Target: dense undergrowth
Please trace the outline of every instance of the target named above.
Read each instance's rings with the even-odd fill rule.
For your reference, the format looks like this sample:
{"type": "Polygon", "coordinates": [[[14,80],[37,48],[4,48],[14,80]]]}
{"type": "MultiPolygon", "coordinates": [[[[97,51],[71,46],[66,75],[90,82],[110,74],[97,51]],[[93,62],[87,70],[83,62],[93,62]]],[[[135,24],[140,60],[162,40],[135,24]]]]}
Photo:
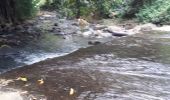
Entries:
{"type": "Polygon", "coordinates": [[[147,3],[143,5],[142,9],[141,7],[139,13],[136,14],[136,15],[139,20],[139,21],[146,22],[161,23],[170,24],[169,22],[170,20],[170,0],[153,0],[149,3],[151,4],[147,4],[147,3]]]}
{"type": "Polygon", "coordinates": [[[115,17],[122,18],[136,18],[141,22],[147,22],[160,23],[164,23],[168,24],[170,20],[170,0],[127,0],[48,0],[48,2],[45,6],[45,8],[55,9],[56,10],[64,16],[69,17],[86,16],[92,16],[94,17],[99,16],[103,18],[115,17]],[[116,15],[110,15],[114,13],[116,15]]]}

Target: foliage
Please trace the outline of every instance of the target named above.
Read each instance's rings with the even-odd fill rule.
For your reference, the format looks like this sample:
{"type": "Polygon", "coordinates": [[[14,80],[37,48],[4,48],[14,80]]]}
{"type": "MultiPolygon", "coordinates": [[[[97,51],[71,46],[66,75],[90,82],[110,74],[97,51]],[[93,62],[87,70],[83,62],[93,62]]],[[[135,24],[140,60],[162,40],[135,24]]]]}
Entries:
{"type": "Polygon", "coordinates": [[[170,0],[165,0],[167,1],[163,0],[155,0],[150,3],[152,4],[145,4],[143,8],[141,8],[139,13],[136,14],[137,18],[141,21],[146,22],[151,22],[156,23],[160,22],[165,23],[166,21],[170,21],[170,0]]]}
{"type": "Polygon", "coordinates": [[[138,20],[142,22],[147,22],[160,23],[164,23],[170,21],[170,0],[165,0],[167,1],[163,0],[114,0],[117,1],[114,5],[112,10],[115,11],[117,11],[119,13],[119,17],[126,18],[132,18],[137,17],[138,20]]]}
{"type": "Polygon", "coordinates": [[[140,20],[138,21],[147,22],[163,22],[170,21],[170,0],[165,0],[167,1],[161,0],[16,0],[16,14],[19,19],[24,19],[29,18],[35,16],[37,12],[39,9],[39,7],[45,3],[45,7],[55,9],[56,11],[69,18],[75,17],[86,16],[84,17],[91,16],[98,16],[107,18],[108,17],[110,13],[115,12],[117,13],[119,17],[126,18],[132,18],[136,17],[140,20]]]}
{"type": "Polygon", "coordinates": [[[101,17],[105,17],[108,16],[108,15],[114,4],[115,0],[53,0],[51,4],[47,6],[51,7],[49,8],[54,8],[63,15],[69,17],[86,16],[97,14],[101,16],[101,17]]]}
{"type": "Polygon", "coordinates": [[[40,6],[41,6],[44,1],[45,3],[45,0],[16,0],[16,14],[17,16],[20,20],[29,18],[35,16],[37,12],[38,11],[40,6]]]}
{"type": "Polygon", "coordinates": [[[146,0],[116,0],[116,2],[114,6],[113,10],[117,10],[115,11],[119,12],[119,17],[127,18],[131,18],[135,17],[135,14],[138,13],[139,9],[143,6],[143,2],[146,0]]]}

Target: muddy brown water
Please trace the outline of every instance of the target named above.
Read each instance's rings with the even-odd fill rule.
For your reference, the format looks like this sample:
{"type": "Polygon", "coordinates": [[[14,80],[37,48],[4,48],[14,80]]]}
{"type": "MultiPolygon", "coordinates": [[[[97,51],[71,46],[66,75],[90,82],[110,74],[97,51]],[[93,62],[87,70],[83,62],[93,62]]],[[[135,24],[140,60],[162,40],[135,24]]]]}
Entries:
{"type": "Polygon", "coordinates": [[[68,55],[56,58],[50,59],[30,65],[15,69],[7,72],[0,75],[1,79],[12,80],[9,84],[1,87],[1,91],[11,91],[11,88],[14,92],[21,91],[28,91],[28,93],[18,95],[19,100],[29,100],[34,97],[40,100],[105,100],[170,100],[170,38],[170,34],[159,34],[155,33],[153,34],[143,34],[127,37],[117,38],[109,42],[102,44],[90,47],[80,49],[68,55]],[[27,82],[24,82],[13,80],[20,76],[29,78],[27,82]],[[39,86],[36,81],[42,78],[44,79],[44,84],[39,86]],[[69,95],[70,88],[74,88],[75,92],[73,95],[69,95]]]}

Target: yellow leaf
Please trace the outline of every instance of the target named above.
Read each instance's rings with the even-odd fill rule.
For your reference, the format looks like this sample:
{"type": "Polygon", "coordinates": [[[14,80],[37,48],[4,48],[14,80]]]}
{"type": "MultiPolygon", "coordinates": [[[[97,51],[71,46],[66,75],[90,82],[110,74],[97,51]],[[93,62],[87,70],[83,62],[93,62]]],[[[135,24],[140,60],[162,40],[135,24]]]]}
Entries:
{"type": "Polygon", "coordinates": [[[40,85],[44,84],[44,80],[43,79],[39,79],[41,80],[38,80],[38,84],[40,85]]]}
{"type": "Polygon", "coordinates": [[[25,77],[19,77],[16,79],[24,82],[27,82],[29,80],[25,77]]]}
{"type": "Polygon", "coordinates": [[[73,88],[70,88],[69,96],[70,94],[70,96],[74,95],[75,91],[73,88]]]}

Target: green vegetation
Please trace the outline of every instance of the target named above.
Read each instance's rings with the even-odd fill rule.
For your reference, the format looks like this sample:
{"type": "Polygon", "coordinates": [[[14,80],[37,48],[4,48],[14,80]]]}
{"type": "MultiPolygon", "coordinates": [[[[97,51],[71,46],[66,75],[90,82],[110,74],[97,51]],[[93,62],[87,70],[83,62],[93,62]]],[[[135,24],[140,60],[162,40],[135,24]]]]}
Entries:
{"type": "Polygon", "coordinates": [[[68,17],[66,18],[85,17],[99,18],[97,17],[104,18],[109,18],[111,13],[115,13],[117,14],[111,17],[126,18],[136,18],[140,21],[143,22],[164,23],[168,23],[170,20],[170,0],[119,0],[5,0],[7,1],[3,0],[0,4],[2,6],[1,9],[0,13],[1,17],[0,18],[0,22],[6,19],[9,21],[19,19],[17,20],[22,20],[34,17],[41,6],[43,5],[43,7],[41,8],[55,10],[61,14],[62,15],[68,17]],[[9,15],[4,15],[7,14],[9,15]]]}
{"type": "Polygon", "coordinates": [[[115,2],[114,1],[116,0],[53,0],[49,2],[51,3],[50,5],[48,1],[46,6],[45,4],[45,8],[47,8],[47,7],[51,9],[51,8],[55,9],[59,12],[64,16],[69,17],[74,17],[85,16],[96,15],[100,15],[102,17],[107,17],[113,6],[115,2]]]}
{"type": "Polygon", "coordinates": [[[163,23],[168,23],[166,22],[170,21],[170,0],[153,0],[149,3],[151,4],[145,3],[145,4],[136,15],[139,20],[143,22],[147,22],[160,23],[160,22],[163,23]]]}
{"type": "Polygon", "coordinates": [[[163,0],[124,0],[120,3],[120,7],[118,8],[113,8],[115,9],[113,10],[118,9],[119,13],[119,16],[123,18],[136,18],[141,22],[148,23],[146,22],[151,22],[157,24],[163,23],[164,24],[169,24],[170,18],[170,0],[165,0],[167,1],[163,0]]]}
{"type": "Polygon", "coordinates": [[[30,18],[35,16],[39,10],[40,6],[44,4],[46,0],[16,0],[16,13],[18,18],[22,20],[25,19],[30,18]]]}

